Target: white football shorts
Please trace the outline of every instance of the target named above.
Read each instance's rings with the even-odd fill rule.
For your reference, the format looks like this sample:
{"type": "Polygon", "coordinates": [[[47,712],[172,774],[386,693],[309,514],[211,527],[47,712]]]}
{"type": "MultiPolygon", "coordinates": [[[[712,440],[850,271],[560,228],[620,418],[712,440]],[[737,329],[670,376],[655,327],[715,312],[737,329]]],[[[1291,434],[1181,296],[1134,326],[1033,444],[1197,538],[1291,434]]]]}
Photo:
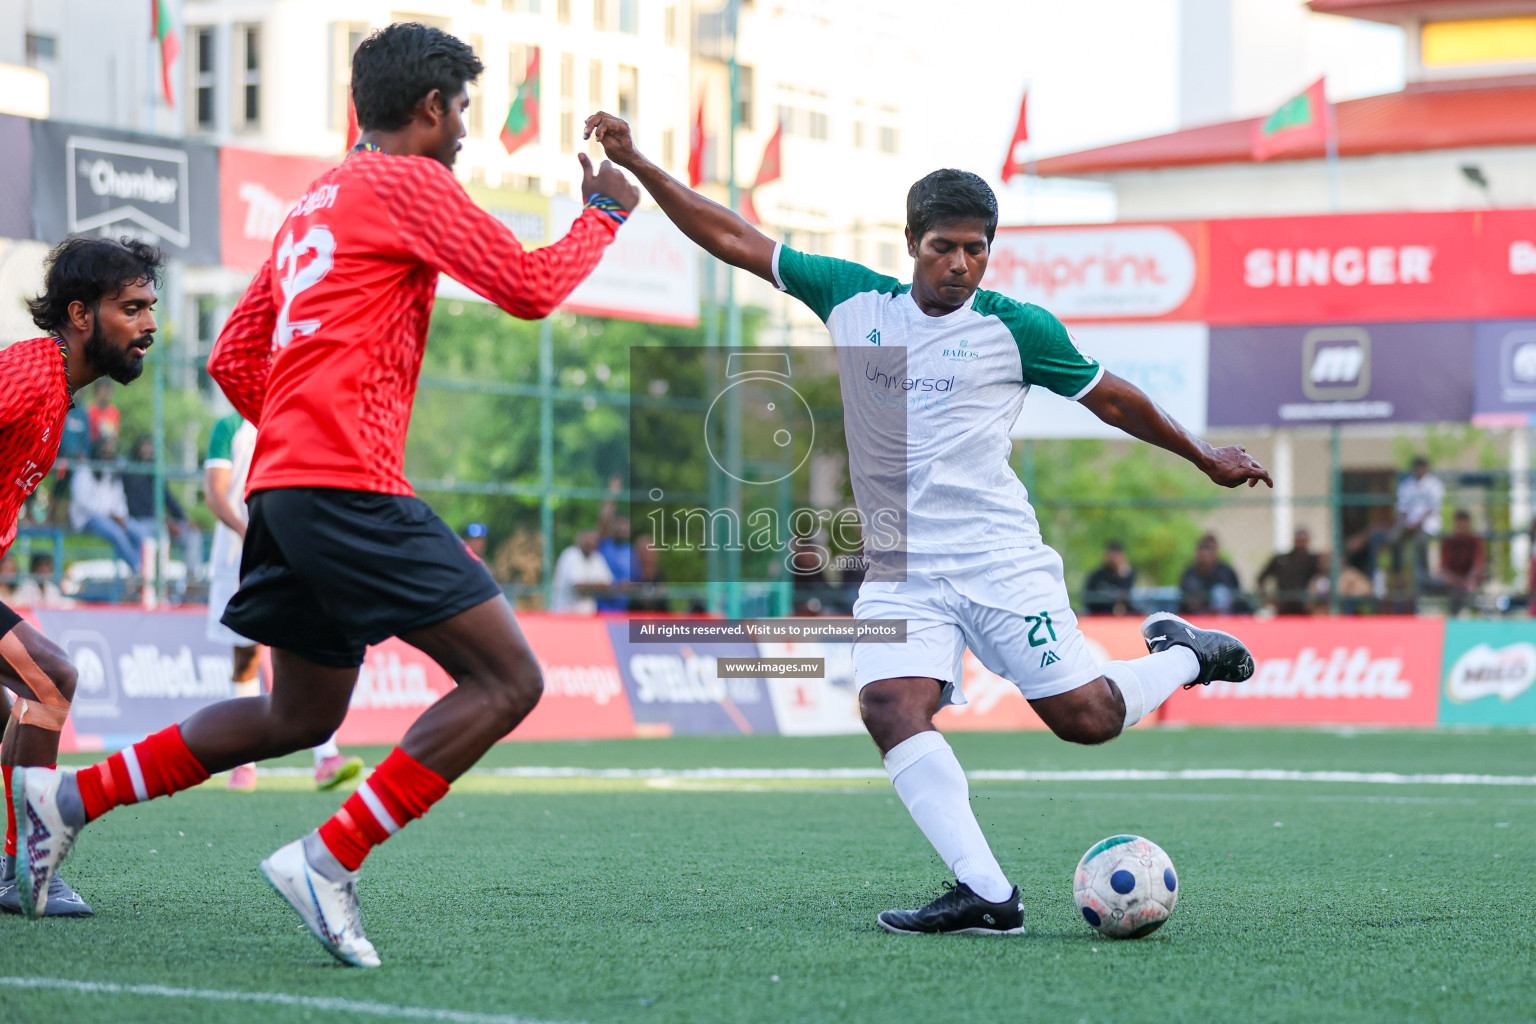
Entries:
{"type": "Polygon", "coordinates": [[[239,588],[239,565],[238,560],[232,568],[218,567],[209,579],[208,615],[205,635],[209,642],[236,647],[255,647],[255,643],[232,630],[220,621],[227,605],[239,588]]]}
{"type": "Polygon", "coordinates": [[[1039,699],[1070,691],[1103,674],[1089,652],[1069,603],[1060,554],[1044,545],[971,555],[908,555],[906,581],[898,583],[865,582],[852,611],[857,619],[900,619],[908,622],[906,643],[858,641],[853,648],[856,687],[887,678],[928,676],[945,684],[941,705],[967,703],[962,687],[964,650],[969,647],[985,667],[1016,685],[1026,699],[1039,699]]]}

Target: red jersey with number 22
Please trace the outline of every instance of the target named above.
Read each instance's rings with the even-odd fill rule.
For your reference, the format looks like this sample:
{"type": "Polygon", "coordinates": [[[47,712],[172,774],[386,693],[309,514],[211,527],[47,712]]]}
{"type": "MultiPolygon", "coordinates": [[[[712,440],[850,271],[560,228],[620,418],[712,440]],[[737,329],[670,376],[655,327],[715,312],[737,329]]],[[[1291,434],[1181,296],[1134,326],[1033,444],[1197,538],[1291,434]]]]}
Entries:
{"type": "Polygon", "coordinates": [[[67,378],[59,347],[53,339],[46,337],[17,342],[0,351],[0,557],[15,540],[20,512],[25,501],[52,467],[57,455],[64,421],[70,403],[67,378]]]}
{"type": "Polygon", "coordinates": [[[394,494],[413,494],[403,474],[404,445],[439,274],[448,274],[515,316],[531,320],[548,315],[595,267],[619,226],[612,216],[587,208],[562,240],[528,253],[503,224],[475,205],[446,166],[431,158],[357,152],[315,181],[278,231],[272,254],[232,312],[210,358],[209,371],[238,411],[259,427],[246,493],[274,487],[321,486],[394,494]]]}

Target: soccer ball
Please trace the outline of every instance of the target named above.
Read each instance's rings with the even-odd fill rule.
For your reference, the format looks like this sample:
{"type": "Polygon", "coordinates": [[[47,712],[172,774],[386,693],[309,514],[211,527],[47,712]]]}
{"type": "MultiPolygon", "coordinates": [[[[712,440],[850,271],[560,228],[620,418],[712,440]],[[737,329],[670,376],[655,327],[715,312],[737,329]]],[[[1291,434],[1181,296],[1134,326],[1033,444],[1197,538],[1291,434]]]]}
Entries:
{"type": "Polygon", "coordinates": [[[1076,869],[1073,890],[1076,904],[1085,920],[1100,933],[1110,938],[1141,938],[1156,930],[1170,915],[1177,901],[1178,879],[1170,859],[1159,846],[1147,839],[1132,835],[1115,835],[1094,844],[1083,856],[1076,869]]]}

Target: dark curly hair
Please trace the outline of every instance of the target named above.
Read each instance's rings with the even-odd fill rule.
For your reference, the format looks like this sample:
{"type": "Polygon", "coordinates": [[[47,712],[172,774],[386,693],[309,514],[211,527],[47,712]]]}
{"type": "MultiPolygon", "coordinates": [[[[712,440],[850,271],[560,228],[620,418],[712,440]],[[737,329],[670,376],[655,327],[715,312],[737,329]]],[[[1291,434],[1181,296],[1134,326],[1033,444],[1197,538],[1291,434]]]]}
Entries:
{"type": "Polygon", "coordinates": [[[485,67],[469,45],[442,30],[412,22],[392,24],[369,35],[359,46],[352,60],[351,89],[359,129],[393,131],[407,126],[417,103],[434,89],[440,90],[445,102],[477,79],[485,67]]]}
{"type": "Polygon", "coordinates": [[[125,287],[144,283],[159,289],[166,257],[158,248],[129,236],[118,240],[96,237],[75,236],[65,240],[52,250],[44,261],[44,293],[27,301],[27,307],[37,328],[55,333],[67,323],[69,306],[77,300],[95,310],[102,298],[118,295],[125,287]]]}
{"type": "Polygon", "coordinates": [[[918,241],[935,225],[960,220],[977,219],[984,222],[989,244],[993,238],[999,217],[997,201],[992,190],[980,176],[972,172],[953,169],[942,169],[930,173],[912,185],[907,198],[907,226],[918,241]]]}

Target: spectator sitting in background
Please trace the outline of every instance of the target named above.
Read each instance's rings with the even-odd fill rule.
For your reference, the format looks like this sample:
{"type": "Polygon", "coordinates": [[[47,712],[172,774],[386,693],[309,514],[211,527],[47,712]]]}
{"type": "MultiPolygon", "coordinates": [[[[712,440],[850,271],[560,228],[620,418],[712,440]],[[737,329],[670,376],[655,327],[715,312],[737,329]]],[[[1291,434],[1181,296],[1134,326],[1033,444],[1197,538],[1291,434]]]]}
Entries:
{"type": "Polygon", "coordinates": [[[19,604],[15,597],[16,590],[21,581],[19,562],[13,554],[7,553],[0,557],[0,602],[11,604],[19,604]]]}
{"type": "Polygon", "coordinates": [[[87,458],[91,443],[91,432],[89,414],[85,409],[72,405],[66,412],[57,459],[52,470],[54,482],[51,488],[47,520],[50,525],[58,525],[64,523],[68,499],[69,477],[68,472],[72,460],[87,458]]]}
{"type": "MultiPolygon", "coordinates": [[[[141,569],[143,541],[150,535],[128,519],[128,508],[122,480],[112,471],[79,465],[72,471],[70,513],[71,527],[78,532],[89,532],[101,537],[110,544],[116,557],[127,564],[131,573],[136,573],[141,569]]],[[[93,445],[92,456],[97,462],[110,462],[116,458],[116,438],[114,434],[105,434],[93,445]]]]}
{"type": "Polygon", "coordinates": [[[1441,579],[1448,593],[1450,614],[1458,614],[1469,605],[1484,577],[1486,566],[1486,548],[1484,539],[1474,533],[1471,515],[1465,510],[1457,510],[1454,516],[1452,533],[1441,540],[1440,549],[1441,579]]]}
{"type": "Polygon", "coordinates": [[[44,552],[34,552],[29,559],[29,573],[16,588],[14,594],[15,602],[19,605],[34,607],[68,607],[74,604],[73,600],[63,596],[55,579],[55,563],[52,555],[44,552]]]}
{"type": "Polygon", "coordinates": [[[598,535],[597,531],[584,531],[576,534],[575,543],[564,550],[558,558],[553,571],[550,611],[592,615],[597,611],[596,594],[608,590],[613,582],[613,576],[602,556],[597,553],[598,535]]]}
{"type": "Polygon", "coordinates": [[[1427,458],[1419,456],[1412,460],[1409,474],[1399,485],[1397,492],[1397,521],[1394,533],[1393,556],[1393,572],[1400,573],[1403,568],[1402,552],[1405,546],[1410,547],[1416,589],[1429,580],[1428,544],[1441,533],[1441,507],[1444,501],[1444,487],[1441,481],[1429,472],[1430,466],[1427,458]]]}
{"type": "MultiPolygon", "coordinates": [[[[158,536],[154,504],[154,477],[152,471],[154,459],[154,440],[143,435],[135,441],[130,456],[131,461],[146,472],[123,474],[122,483],[130,522],[146,535],[152,537],[158,536]]],[[[167,529],[172,541],[180,546],[189,579],[202,575],[203,556],[201,532],[189,519],[185,510],[167,485],[164,490],[164,507],[167,529]]]]}
{"type": "Polygon", "coordinates": [[[90,440],[93,444],[108,436],[115,439],[120,432],[121,415],[120,410],[112,402],[112,384],[107,381],[99,381],[94,387],[91,402],[87,409],[90,431],[90,440]]]}
{"type": "Polygon", "coordinates": [[[1194,559],[1181,575],[1179,583],[1180,593],[1179,614],[1243,613],[1249,608],[1242,597],[1240,583],[1234,570],[1228,563],[1220,558],[1218,541],[1214,534],[1206,533],[1198,542],[1194,559]]]}
{"type": "Polygon", "coordinates": [[[812,616],[824,614],[826,601],[832,588],[828,573],[829,559],[825,534],[819,534],[814,538],[792,537],[785,564],[793,583],[792,606],[796,616],[812,616]]]}
{"type": "Polygon", "coordinates": [[[633,578],[630,582],[628,607],[631,612],[664,612],[669,610],[666,582],[659,565],[659,553],[652,537],[648,534],[642,534],[634,540],[633,578]]]}
{"type": "Polygon", "coordinates": [[[466,547],[474,556],[484,562],[486,555],[488,540],[488,533],[487,528],[483,523],[473,522],[466,527],[462,537],[466,547]]]}
{"type": "MultiPolygon", "coordinates": [[[[623,488],[621,477],[615,476],[609,480],[609,496],[601,506],[598,531],[600,539],[597,550],[610,571],[613,583],[621,587],[632,580],[634,551],[630,541],[631,525],[628,517],[616,515],[616,500],[623,488]]],[[[596,606],[599,611],[621,611],[629,607],[628,596],[617,588],[613,593],[596,596],[596,606]]]]}
{"type": "Polygon", "coordinates": [[[1294,530],[1292,551],[1284,553],[1275,553],[1258,576],[1257,585],[1262,590],[1271,579],[1275,585],[1274,606],[1278,615],[1310,615],[1309,602],[1314,592],[1315,585],[1323,574],[1322,560],[1319,555],[1309,550],[1310,534],[1304,526],[1294,530]]]}
{"type": "Polygon", "coordinates": [[[1089,574],[1084,585],[1084,606],[1089,614],[1104,615],[1126,615],[1132,611],[1131,592],[1136,576],[1134,568],[1129,565],[1122,543],[1118,540],[1110,540],[1105,545],[1103,563],[1089,574]]]}

